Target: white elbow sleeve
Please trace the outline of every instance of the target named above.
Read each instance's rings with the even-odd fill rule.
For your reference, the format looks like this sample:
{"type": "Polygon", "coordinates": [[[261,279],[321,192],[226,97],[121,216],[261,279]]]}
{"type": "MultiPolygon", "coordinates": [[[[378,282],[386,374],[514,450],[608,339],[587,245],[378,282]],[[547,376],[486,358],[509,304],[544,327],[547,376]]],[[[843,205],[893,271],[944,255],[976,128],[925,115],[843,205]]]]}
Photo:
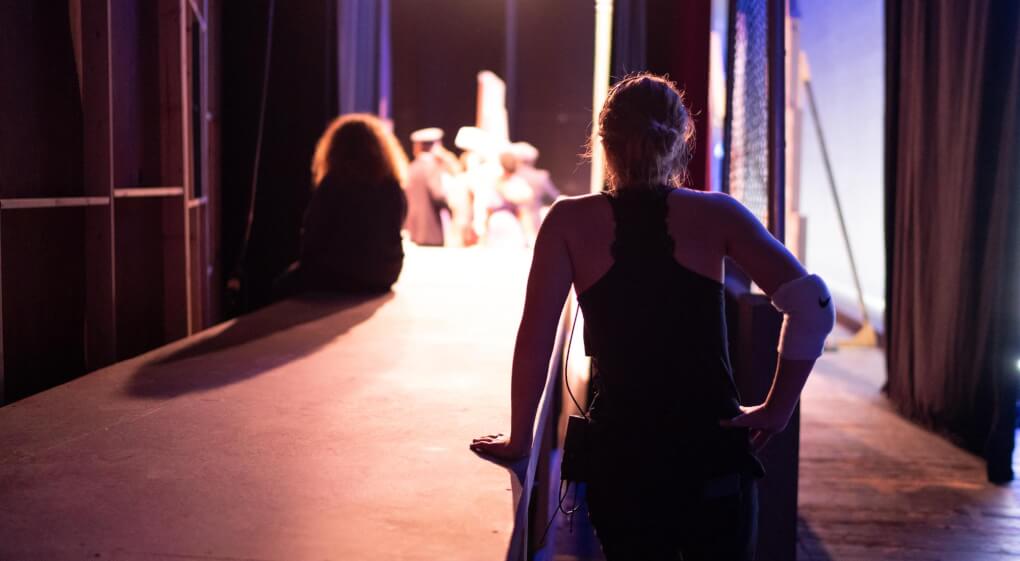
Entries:
{"type": "Polygon", "coordinates": [[[818,275],[809,275],[786,283],[779,287],[771,297],[773,306],[785,315],[778,348],[781,357],[796,360],[814,360],[822,354],[825,340],[835,323],[835,309],[827,287],[818,275]]]}

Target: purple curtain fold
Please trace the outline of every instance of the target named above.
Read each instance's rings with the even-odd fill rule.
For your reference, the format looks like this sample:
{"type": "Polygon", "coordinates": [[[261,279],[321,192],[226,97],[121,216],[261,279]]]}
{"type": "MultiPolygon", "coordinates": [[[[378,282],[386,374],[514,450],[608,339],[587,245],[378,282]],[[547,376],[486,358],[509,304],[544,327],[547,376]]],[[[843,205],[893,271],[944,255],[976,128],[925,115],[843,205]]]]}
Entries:
{"type": "Polygon", "coordinates": [[[990,480],[1010,481],[1017,391],[1018,326],[1020,322],[1017,270],[1020,224],[1020,3],[1012,0],[888,0],[886,10],[886,200],[888,396],[904,414],[987,459],[990,480]]]}

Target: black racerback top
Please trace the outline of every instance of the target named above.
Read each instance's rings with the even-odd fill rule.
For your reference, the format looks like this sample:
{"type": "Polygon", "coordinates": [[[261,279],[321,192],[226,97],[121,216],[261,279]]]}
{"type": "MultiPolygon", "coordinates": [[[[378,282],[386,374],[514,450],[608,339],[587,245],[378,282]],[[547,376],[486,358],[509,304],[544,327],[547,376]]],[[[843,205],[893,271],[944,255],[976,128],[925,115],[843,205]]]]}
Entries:
{"type": "Polygon", "coordinates": [[[687,477],[691,482],[740,471],[756,471],[759,465],[750,453],[747,429],[720,428],[719,421],[739,415],[739,397],[733,381],[728,353],[723,284],[686,268],[673,258],[674,242],[667,229],[667,198],[672,188],[661,186],[606,193],[615,221],[615,238],[611,248],[614,263],[603,277],[577,297],[585,319],[585,351],[591,358],[595,396],[590,411],[595,456],[603,477],[687,477]]]}

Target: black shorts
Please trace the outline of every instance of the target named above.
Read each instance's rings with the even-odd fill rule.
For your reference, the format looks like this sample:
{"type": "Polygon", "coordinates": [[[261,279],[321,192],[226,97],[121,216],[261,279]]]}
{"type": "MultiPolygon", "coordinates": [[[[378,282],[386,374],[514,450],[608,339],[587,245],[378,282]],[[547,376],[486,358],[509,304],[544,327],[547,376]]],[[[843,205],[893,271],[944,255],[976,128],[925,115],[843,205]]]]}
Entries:
{"type": "Polygon", "coordinates": [[[681,482],[656,484],[648,480],[637,479],[619,482],[589,483],[587,490],[589,515],[607,561],[641,560],[646,561],[753,561],[757,535],[757,488],[754,476],[733,474],[694,486],[686,486],[681,482]]]}

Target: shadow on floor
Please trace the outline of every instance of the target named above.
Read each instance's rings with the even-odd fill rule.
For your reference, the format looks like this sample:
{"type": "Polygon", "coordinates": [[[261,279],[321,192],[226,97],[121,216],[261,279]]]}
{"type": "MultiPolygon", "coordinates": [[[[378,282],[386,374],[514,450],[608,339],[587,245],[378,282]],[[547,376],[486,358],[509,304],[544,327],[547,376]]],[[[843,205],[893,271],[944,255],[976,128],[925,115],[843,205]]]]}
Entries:
{"type": "Polygon", "coordinates": [[[126,393],[134,397],[167,398],[191,392],[207,390],[243,381],[307,355],[373,316],[375,312],[395,296],[392,292],[380,295],[337,296],[333,295],[311,295],[286,300],[236,319],[224,330],[141,366],[132,376],[125,389],[126,393]]]}
{"type": "Polygon", "coordinates": [[[571,511],[576,507],[580,507],[570,518],[561,513],[557,516],[551,533],[555,536],[555,549],[554,560],[559,561],[606,561],[601,548],[590,522],[585,497],[585,491],[583,487],[578,491],[571,491],[567,493],[563,508],[567,511],[571,511]]]}
{"type": "Polygon", "coordinates": [[[510,478],[511,507],[514,512],[514,524],[513,531],[508,544],[507,559],[520,559],[525,557],[528,547],[525,541],[528,537],[526,530],[528,517],[528,505],[523,501],[524,485],[528,469],[529,458],[525,457],[515,460],[501,460],[488,455],[473,451],[476,457],[480,459],[502,467],[506,470],[510,478]]]}
{"type": "Polygon", "coordinates": [[[797,561],[833,561],[832,557],[826,549],[821,539],[814,531],[806,520],[802,517],[798,516],[797,521],[797,561]]]}

